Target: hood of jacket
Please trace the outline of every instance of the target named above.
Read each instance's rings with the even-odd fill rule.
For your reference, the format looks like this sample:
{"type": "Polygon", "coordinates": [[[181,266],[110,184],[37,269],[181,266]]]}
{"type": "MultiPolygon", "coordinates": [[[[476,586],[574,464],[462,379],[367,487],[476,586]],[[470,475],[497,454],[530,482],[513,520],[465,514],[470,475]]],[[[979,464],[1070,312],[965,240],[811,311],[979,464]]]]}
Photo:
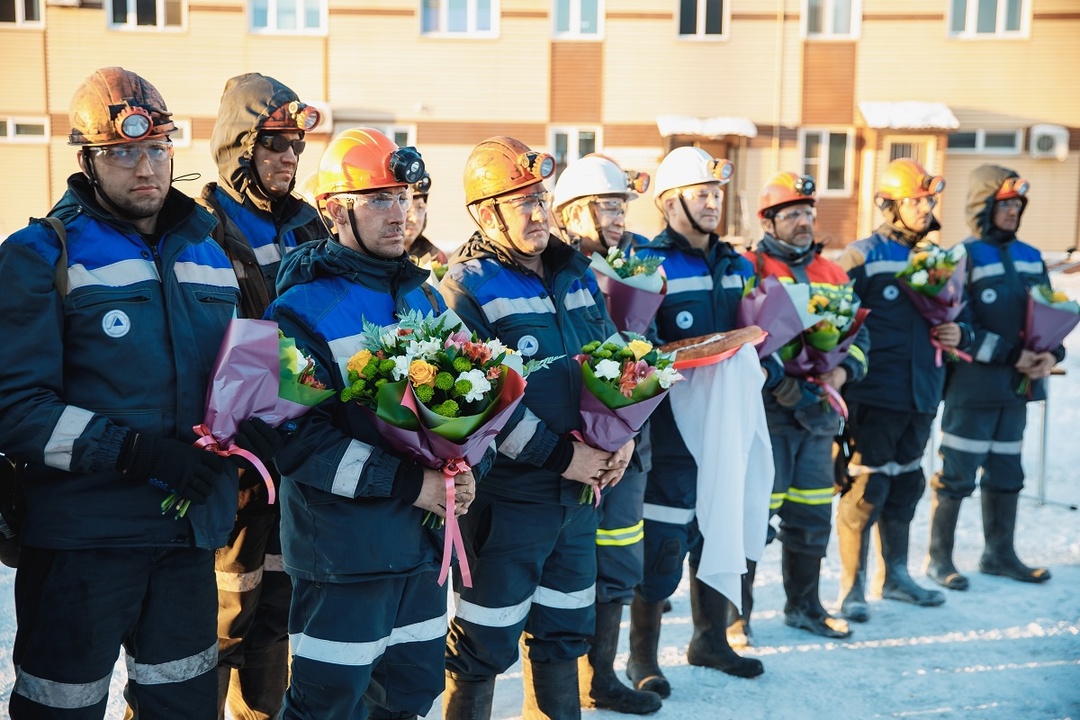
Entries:
{"type": "Polygon", "coordinates": [[[255,144],[260,126],[277,109],[299,99],[295,92],[275,79],[256,73],[248,73],[228,79],[222,96],[218,114],[210,142],[211,150],[219,171],[219,185],[241,202],[247,197],[263,210],[270,210],[273,199],[265,194],[255,179],[251,166],[255,144]]]}
{"type": "MultiPolygon", "coordinates": [[[[524,272],[531,272],[522,267],[500,244],[486,237],[476,230],[469,239],[455,251],[450,260],[451,264],[475,259],[494,258],[502,265],[519,269],[524,272]]],[[[583,255],[555,236],[551,235],[547,246],[541,255],[544,266],[553,272],[557,272],[578,258],[584,258],[584,265],[588,267],[588,259],[583,255]]]]}
{"type": "Polygon", "coordinates": [[[366,255],[340,244],[336,240],[324,239],[320,241],[306,243],[287,255],[281,262],[277,279],[277,291],[279,296],[294,286],[310,282],[321,277],[341,276],[370,289],[396,294],[401,289],[408,290],[421,285],[429,276],[429,271],[419,268],[406,253],[394,259],[382,259],[366,255]]]}
{"type": "MultiPolygon", "coordinates": [[[[1003,233],[992,225],[992,215],[995,195],[1006,179],[1020,177],[1015,171],[996,165],[987,164],[977,167],[969,178],[967,201],[965,206],[967,223],[974,237],[992,240],[1010,240],[1015,237],[1015,233],[1008,233],[1008,237],[992,237],[1003,233]]],[[[1027,197],[1021,197],[1023,205],[1020,211],[1021,219],[1027,203],[1027,197]]]]}

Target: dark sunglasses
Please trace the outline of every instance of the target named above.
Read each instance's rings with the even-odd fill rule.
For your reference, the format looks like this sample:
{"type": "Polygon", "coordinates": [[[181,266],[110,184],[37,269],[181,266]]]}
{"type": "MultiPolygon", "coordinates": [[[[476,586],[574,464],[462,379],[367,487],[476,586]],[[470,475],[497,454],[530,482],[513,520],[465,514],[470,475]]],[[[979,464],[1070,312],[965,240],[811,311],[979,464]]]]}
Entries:
{"type": "Polygon", "coordinates": [[[286,136],[278,134],[266,134],[260,135],[257,139],[257,143],[266,149],[276,153],[284,153],[291,147],[297,156],[305,150],[306,143],[303,139],[293,140],[289,140],[286,136]]]}

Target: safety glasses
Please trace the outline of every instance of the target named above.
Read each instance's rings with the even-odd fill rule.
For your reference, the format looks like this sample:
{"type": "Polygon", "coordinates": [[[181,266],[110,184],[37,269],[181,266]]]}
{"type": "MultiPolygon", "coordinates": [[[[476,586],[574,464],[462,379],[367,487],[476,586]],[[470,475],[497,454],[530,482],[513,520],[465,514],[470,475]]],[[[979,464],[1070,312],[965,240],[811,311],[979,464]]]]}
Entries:
{"type": "Polygon", "coordinates": [[[152,143],[150,144],[127,144],[93,147],[89,148],[95,156],[104,160],[109,164],[124,169],[132,169],[137,166],[144,154],[152,166],[160,165],[165,163],[173,157],[174,150],[171,143],[152,143]]]}
{"type": "Polygon", "coordinates": [[[302,139],[291,139],[281,134],[270,133],[259,135],[256,142],[264,148],[275,153],[284,153],[291,147],[296,155],[300,155],[306,147],[306,142],[302,139]]]}

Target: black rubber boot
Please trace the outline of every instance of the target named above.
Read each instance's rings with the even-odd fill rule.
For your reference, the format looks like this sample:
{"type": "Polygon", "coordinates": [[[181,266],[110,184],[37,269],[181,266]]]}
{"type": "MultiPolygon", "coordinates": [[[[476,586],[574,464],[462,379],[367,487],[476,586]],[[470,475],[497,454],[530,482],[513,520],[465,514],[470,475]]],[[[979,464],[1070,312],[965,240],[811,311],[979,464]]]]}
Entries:
{"type": "Polygon", "coordinates": [[[495,685],[495,677],[472,681],[457,679],[447,671],[442,703],[444,720],[489,720],[492,712],[492,704],[495,685]]]}
{"type": "Polygon", "coordinates": [[[1014,543],[1015,528],[1017,513],[1018,493],[1003,493],[984,490],[981,491],[985,548],[980,560],[980,571],[985,574],[1008,577],[1022,582],[1037,583],[1048,581],[1051,577],[1049,569],[1042,567],[1036,568],[1028,567],[1020,561],[1015,552],[1014,543]]]}
{"type": "Polygon", "coordinates": [[[750,622],[753,605],[753,587],[756,571],[756,562],[748,559],[746,560],[747,570],[741,577],[742,613],[735,607],[734,603],[728,602],[727,613],[728,626],[726,631],[729,645],[733,648],[738,649],[755,646],[754,638],[750,622]]]}
{"type": "Polygon", "coordinates": [[[576,660],[557,663],[534,663],[527,657],[522,657],[524,696],[522,720],[581,720],[581,708],[578,695],[578,664],[576,660]]]}
{"type": "Polygon", "coordinates": [[[953,563],[953,554],[956,528],[962,499],[952,497],[935,490],[931,499],[930,541],[926,566],[926,576],[947,589],[963,591],[969,589],[969,580],[957,570],[953,563]]]}
{"type": "Polygon", "coordinates": [[[623,605],[617,602],[596,603],[596,632],[591,640],[589,653],[579,659],[578,676],[581,707],[607,709],[620,713],[642,715],[656,712],[662,705],[661,698],[656,693],[639,691],[626,687],[618,679],[612,667],[617,649],[623,605]]]}
{"type": "Polygon", "coordinates": [[[663,698],[668,698],[671,692],[670,684],[659,668],[657,655],[663,609],[663,601],[652,603],[645,603],[636,593],[631,604],[630,619],[630,655],[628,660],[626,673],[634,688],[640,691],[649,691],[663,698]]]}
{"type": "Polygon", "coordinates": [[[821,604],[819,596],[819,583],[821,558],[805,553],[799,553],[789,550],[785,547],[782,554],[783,581],[787,600],[784,611],[785,623],[790,626],[806,630],[817,635],[829,638],[840,639],[850,637],[852,632],[845,620],[831,616],[821,604]]]}
{"type": "Polygon", "coordinates": [[[727,639],[727,612],[728,600],[719,592],[698,579],[695,571],[691,569],[690,585],[691,593],[691,603],[694,631],[687,650],[687,658],[690,665],[714,668],[736,677],[751,678],[761,675],[764,671],[763,664],[758,660],[739,656],[729,645],[727,639]]]}
{"type": "Polygon", "coordinates": [[[866,622],[870,619],[869,608],[865,597],[866,571],[873,506],[859,502],[850,492],[841,496],[838,505],[836,529],[841,561],[841,574],[839,599],[841,616],[853,622],[866,622]]]}
{"type": "Polygon", "coordinates": [[[938,606],[945,602],[945,595],[939,591],[926,589],[916,584],[911,578],[907,568],[908,560],[910,523],[882,517],[877,522],[884,566],[884,582],[882,588],[882,597],[923,606],[938,606]]]}

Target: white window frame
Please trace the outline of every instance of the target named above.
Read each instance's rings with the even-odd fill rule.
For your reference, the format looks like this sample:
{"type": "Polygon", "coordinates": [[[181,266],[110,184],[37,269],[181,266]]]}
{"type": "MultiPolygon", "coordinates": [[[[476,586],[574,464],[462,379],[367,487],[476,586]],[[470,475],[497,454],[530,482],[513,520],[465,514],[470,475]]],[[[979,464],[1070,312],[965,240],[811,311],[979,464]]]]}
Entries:
{"type": "Polygon", "coordinates": [[[851,197],[854,190],[855,140],[855,130],[851,128],[839,128],[817,127],[815,128],[800,128],[798,132],[798,141],[800,165],[800,172],[804,172],[808,159],[806,153],[806,137],[813,134],[821,136],[821,151],[816,159],[817,165],[817,172],[813,174],[816,184],[818,197],[851,197]],[[844,134],[847,138],[845,154],[844,181],[844,187],[839,189],[829,189],[827,175],[829,148],[829,138],[830,134],[844,134]]]}
{"type": "Polygon", "coordinates": [[[419,6],[418,16],[420,24],[420,34],[424,37],[476,38],[485,39],[491,39],[499,37],[500,0],[490,0],[491,30],[481,31],[476,29],[476,6],[477,0],[467,0],[467,28],[463,31],[448,31],[449,17],[449,0],[439,0],[439,29],[427,31],[424,27],[424,0],[418,0],[419,6]]]}
{"type": "MultiPolygon", "coordinates": [[[[301,27],[294,29],[281,29],[277,28],[278,8],[282,2],[290,2],[296,5],[302,5],[303,0],[267,0],[267,26],[261,27],[255,25],[255,15],[253,7],[253,0],[247,0],[247,7],[249,32],[253,34],[274,35],[306,35],[323,36],[327,34],[328,28],[328,0],[318,0],[319,6],[319,23],[317,27],[301,27]]],[[[298,12],[297,18],[301,18],[302,14],[298,12]]]]}
{"type": "Polygon", "coordinates": [[[136,0],[126,0],[125,3],[128,7],[127,20],[123,23],[116,23],[112,21],[114,0],[105,0],[105,15],[108,28],[112,30],[131,32],[178,32],[186,30],[188,19],[188,0],[181,0],[181,20],[179,25],[164,25],[165,13],[165,0],[156,0],[156,21],[154,25],[141,25],[137,24],[136,0]]]}
{"type": "Polygon", "coordinates": [[[559,0],[552,0],[551,16],[552,20],[552,37],[561,40],[583,40],[587,41],[600,40],[604,39],[605,24],[604,20],[606,9],[606,0],[597,0],[597,27],[594,33],[584,33],[580,31],[581,19],[581,0],[569,0],[569,24],[570,30],[561,33],[557,28],[557,17],[556,6],[559,0]]]}
{"type": "Polygon", "coordinates": [[[946,29],[948,37],[955,39],[978,40],[1025,39],[1029,37],[1031,13],[1031,0],[1018,0],[1021,4],[1020,17],[1020,27],[1016,30],[1007,30],[1003,29],[1006,17],[1007,0],[998,0],[995,31],[984,33],[977,32],[978,4],[983,0],[965,0],[965,14],[964,29],[959,31],[953,31],[954,5],[954,0],[948,0],[948,10],[946,20],[946,29]]]}
{"type": "Polygon", "coordinates": [[[25,20],[24,0],[14,0],[15,18],[14,22],[0,22],[0,27],[9,28],[21,27],[32,28],[40,28],[44,26],[44,10],[45,0],[33,0],[37,3],[39,20],[25,20]]]}
{"type": "Polygon", "coordinates": [[[192,143],[192,135],[191,137],[192,128],[190,119],[178,119],[173,116],[172,121],[181,134],[179,137],[174,133],[170,134],[170,140],[175,148],[183,148],[190,147],[192,143]]]}
{"type": "Polygon", "coordinates": [[[840,2],[848,2],[851,7],[851,26],[849,32],[845,33],[833,32],[829,27],[820,32],[811,32],[808,25],[809,17],[809,0],[801,0],[801,16],[800,25],[802,38],[817,41],[843,40],[841,41],[858,40],[861,36],[862,0],[821,0],[823,4],[822,13],[826,25],[828,25],[836,4],[840,2]]]}
{"type": "Polygon", "coordinates": [[[974,133],[976,137],[975,148],[958,148],[950,147],[946,143],[946,152],[950,154],[961,154],[970,155],[981,154],[1004,155],[1020,155],[1023,151],[1023,141],[1024,131],[1020,129],[1013,130],[1007,129],[961,129],[959,133],[974,133]],[[994,147],[986,148],[985,143],[986,133],[1003,135],[1012,134],[1016,137],[1013,149],[994,147]]]}
{"type": "MultiPolygon", "coordinates": [[[[602,152],[602,127],[589,125],[555,125],[548,128],[548,148],[554,157],[556,150],[556,135],[561,134],[567,135],[567,145],[568,149],[567,157],[564,167],[581,158],[580,149],[580,136],[582,132],[592,132],[595,139],[593,152],[602,152]],[[571,147],[576,148],[572,154],[569,150],[571,147]]],[[[556,166],[558,169],[558,161],[556,157],[556,166]]]]}
{"type": "Polygon", "coordinates": [[[697,17],[695,23],[695,32],[691,34],[682,34],[680,29],[681,21],[680,10],[676,9],[675,16],[677,38],[681,40],[702,42],[719,41],[724,41],[728,40],[730,32],[731,4],[733,0],[720,0],[722,4],[722,32],[718,34],[706,34],[704,30],[706,14],[707,0],[696,0],[697,6],[697,17]]]}
{"type": "Polygon", "coordinates": [[[49,144],[51,126],[49,116],[0,116],[0,123],[6,126],[6,135],[0,137],[0,142],[7,144],[49,144]],[[43,126],[44,132],[40,135],[22,135],[16,134],[16,128],[19,124],[43,126]]]}

